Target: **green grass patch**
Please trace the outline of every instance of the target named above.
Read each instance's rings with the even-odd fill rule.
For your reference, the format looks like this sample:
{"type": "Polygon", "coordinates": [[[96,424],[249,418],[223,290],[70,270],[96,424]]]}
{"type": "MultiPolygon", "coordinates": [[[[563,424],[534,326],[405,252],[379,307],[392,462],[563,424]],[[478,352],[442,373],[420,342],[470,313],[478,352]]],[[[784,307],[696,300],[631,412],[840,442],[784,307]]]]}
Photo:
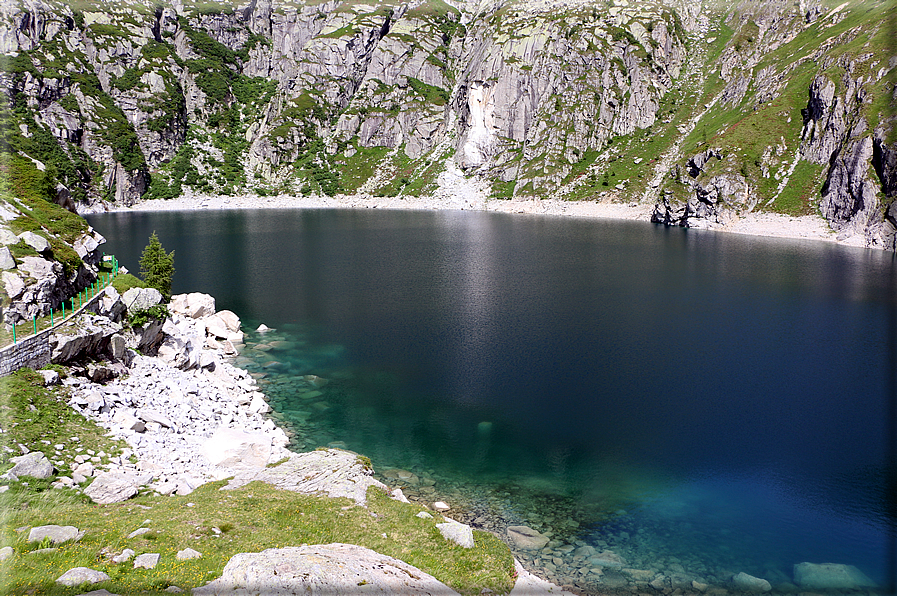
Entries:
{"type": "Polygon", "coordinates": [[[441,106],[445,105],[449,100],[449,95],[448,91],[440,87],[430,85],[412,77],[407,77],[409,85],[415,93],[422,97],[426,102],[441,106]]]}
{"type": "Polygon", "coordinates": [[[381,161],[391,149],[387,147],[377,146],[375,147],[357,147],[356,152],[351,158],[345,158],[344,163],[336,162],[336,168],[339,173],[340,184],[344,192],[354,192],[375,173],[381,161]]]}
{"type": "Polygon", "coordinates": [[[284,491],[257,482],[233,491],[218,491],[223,482],[204,485],[186,497],[139,496],[126,502],[103,506],[82,503],[71,497],[45,492],[49,507],[31,495],[12,490],[0,496],[0,504],[7,513],[0,531],[0,542],[14,547],[16,555],[1,564],[5,572],[0,579],[2,593],[73,594],[77,592],[55,586],[54,579],[73,566],[86,566],[108,573],[111,579],[91,587],[121,594],[162,594],[171,584],[188,591],[219,576],[230,557],[239,552],[258,552],[267,548],[339,542],[364,546],[415,565],[463,594],[479,594],[486,589],[498,594],[507,593],[512,586],[513,563],[509,549],[497,538],[484,532],[475,532],[476,547],[466,550],[443,539],[434,525],[442,519],[425,520],[414,516],[422,507],[392,501],[382,492],[372,488],[368,494],[368,508],[357,507],[349,500],[310,496],[284,491]],[[64,545],[56,552],[43,555],[24,555],[26,532],[18,533],[14,528],[49,523],[75,526],[87,532],[80,542],[64,545]],[[127,547],[139,553],[160,553],[160,564],[152,570],[134,569],[131,564],[113,565],[101,553],[105,548],[117,554],[127,547]],[[200,560],[176,561],[175,552],[190,547],[202,553],[200,560]],[[138,527],[148,527],[153,531],[130,540],[125,537],[138,527]]]}
{"type": "MultiPolygon", "coordinates": [[[[97,453],[106,452],[105,462],[110,457],[120,454],[125,444],[110,438],[105,430],[77,413],[66,403],[68,390],[60,386],[44,387],[42,377],[35,371],[25,368],[0,379],[0,395],[4,396],[0,406],[0,425],[4,430],[6,444],[14,447],[19,444],[25,445],[29,450],[43,452],[51,461],[56,459],[70,463],[78,453],[85,453],[89,449],[97,453]],[[58,456],[53,453],[56,444],[64,445],[58,456]]],[[[11,490],[0,496],[0,508],[7,513],[11,512],[3,498],[27,502],[33,492],[18,484],[15,491],[11,490]]],[[[21,454],[17,449],[14,453],[0,453],[0,465],[4,469],[10,467],[9,457],[21,454]]],[[[4,519],[1,540],[8,545],[9,535],[8,520],[4,519]]],[[[71,471],[66,465],[59,469],[59,474],[67,474],[71,471]]],[[[16,593],[12,591],[0,589],[4,593],[16,593]]]]}
{"type": "Polygon", "coordinates": [[[826,172],[823,167],[802,159],[797,165],[791,177],[781,193],[771,207],[766,207],[761,203],[761,208],[790,215],[806,215],[815,212],[814,201],[819,196],[826,172]]]}
{"type": "Polygon", "coordinates": [[[121,274],[116,276],[112,283],[113,288],[121,294],[132,288],[146,288],[147,286],[142,280],[131,274],[121,274]]]}

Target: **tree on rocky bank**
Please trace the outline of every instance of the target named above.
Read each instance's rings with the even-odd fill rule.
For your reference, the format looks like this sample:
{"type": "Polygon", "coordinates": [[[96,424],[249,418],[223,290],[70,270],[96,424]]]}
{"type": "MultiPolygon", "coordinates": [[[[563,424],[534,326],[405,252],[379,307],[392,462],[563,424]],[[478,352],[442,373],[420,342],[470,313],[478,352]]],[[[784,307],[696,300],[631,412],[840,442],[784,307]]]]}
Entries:
{"type": "Polygon", "coordinates": [[[149,239],[149,243],[145,248],[140,259],[140,273],[147,285],[160,291],[166,301],[170,299],[172,280],[175,271],[174,264],[174,251],[166,253],[154,231],[149,239]]]}

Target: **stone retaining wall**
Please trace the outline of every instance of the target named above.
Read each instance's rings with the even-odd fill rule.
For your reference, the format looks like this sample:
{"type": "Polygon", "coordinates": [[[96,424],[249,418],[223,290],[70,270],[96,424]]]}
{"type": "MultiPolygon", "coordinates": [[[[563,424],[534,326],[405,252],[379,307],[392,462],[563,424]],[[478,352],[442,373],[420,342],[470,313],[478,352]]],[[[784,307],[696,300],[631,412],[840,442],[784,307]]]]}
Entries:
{"type": "Polygon", "coordinates": [[[53,326],[39,332],[35,335],[28,336],[12,344],[0,349],[0,376],[6,376],[24,367],[39,369],[51,362],[51,353],[49,339],[52,332],[67,321],[87,310],[96,313],[96,306],[105,291],[100,291],[76,311],[53,326]]]}
{"type": "Polygon", "coordinates": [[[0,376],[6,376],[23,367],[38,369],[50,363],[51,357],[49,338],[52,327],[15,343],[0,350],[0,376]]]}

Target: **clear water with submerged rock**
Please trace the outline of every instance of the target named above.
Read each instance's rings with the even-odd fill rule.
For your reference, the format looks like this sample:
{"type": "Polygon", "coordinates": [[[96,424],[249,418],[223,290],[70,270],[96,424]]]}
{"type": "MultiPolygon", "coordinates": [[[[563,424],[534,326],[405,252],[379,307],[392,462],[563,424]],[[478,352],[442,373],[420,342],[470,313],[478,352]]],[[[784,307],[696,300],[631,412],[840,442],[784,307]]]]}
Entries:
{"type": "Polygon", "coordinates": [[[796,563],[852,565],[885,592],[894,570],[895,493],[886,489],[893,437],[893,330],[897,299],[894,255],[809,241],[780,240],[657,227],[642,223],[480,213],[322,210],[263,211],[124,213],[89,217],[123,264],[136,271],[140,253],[152,230],[176,256],[175,292],[206,291],[253,328],[262,322],[274,330],[249,334],[238,363],[260,377],[279,423],[292,432],[294,450],[337,445],[369,456],[382,479],[421,502],[445,501],[456,517],[503,534],[508,525],[527,525],[550,540],[542,549],[515,551],[526,566],[553,580],[588,592],[707,593],[743,590],[732,579],[742,573],[768,581],[776,592],[807,591],[811,584],[797,585],[796,563]]]}

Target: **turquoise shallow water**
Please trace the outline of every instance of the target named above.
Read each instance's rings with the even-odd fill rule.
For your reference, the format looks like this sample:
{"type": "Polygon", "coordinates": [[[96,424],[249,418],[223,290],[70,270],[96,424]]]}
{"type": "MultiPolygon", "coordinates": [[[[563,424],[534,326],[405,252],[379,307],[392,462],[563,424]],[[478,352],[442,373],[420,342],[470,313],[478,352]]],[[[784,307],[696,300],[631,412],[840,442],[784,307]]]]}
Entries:
{"type": "Polygon", "coordinates": [[[551,535],[546,551],[518,553],[528,566],[557,580],[593,592],[649,588],[647,579],[661,577],[670,591],[685,580],[730,587],[731,576],[741,571],[767,579],[780,591],[794,590],[793,565],[804,561],[853,564],[881,586],[890,580],[894,498],[885,484],[892,430],[888,330],[895,305],[893,256],[819,243],[758,239],[637,224],[456,212],[263,211],[234,213],[117,214],[91,218],[122,262],[134,270],[145,239],[155,229],[166,248],[176,250],[175,291],[208,291],[252,328],[263,322],[276,331],[249,335],[240,362],[259,376],[282,424],[291,429],[295,450],[333,444],[367,454],[386,479],[420,501],[446,500],[473,524],[500,531],[508,524],[525,524],[551,535]],[[609,549],[642,575],[594,565],[590,556],[609,549]]]}

